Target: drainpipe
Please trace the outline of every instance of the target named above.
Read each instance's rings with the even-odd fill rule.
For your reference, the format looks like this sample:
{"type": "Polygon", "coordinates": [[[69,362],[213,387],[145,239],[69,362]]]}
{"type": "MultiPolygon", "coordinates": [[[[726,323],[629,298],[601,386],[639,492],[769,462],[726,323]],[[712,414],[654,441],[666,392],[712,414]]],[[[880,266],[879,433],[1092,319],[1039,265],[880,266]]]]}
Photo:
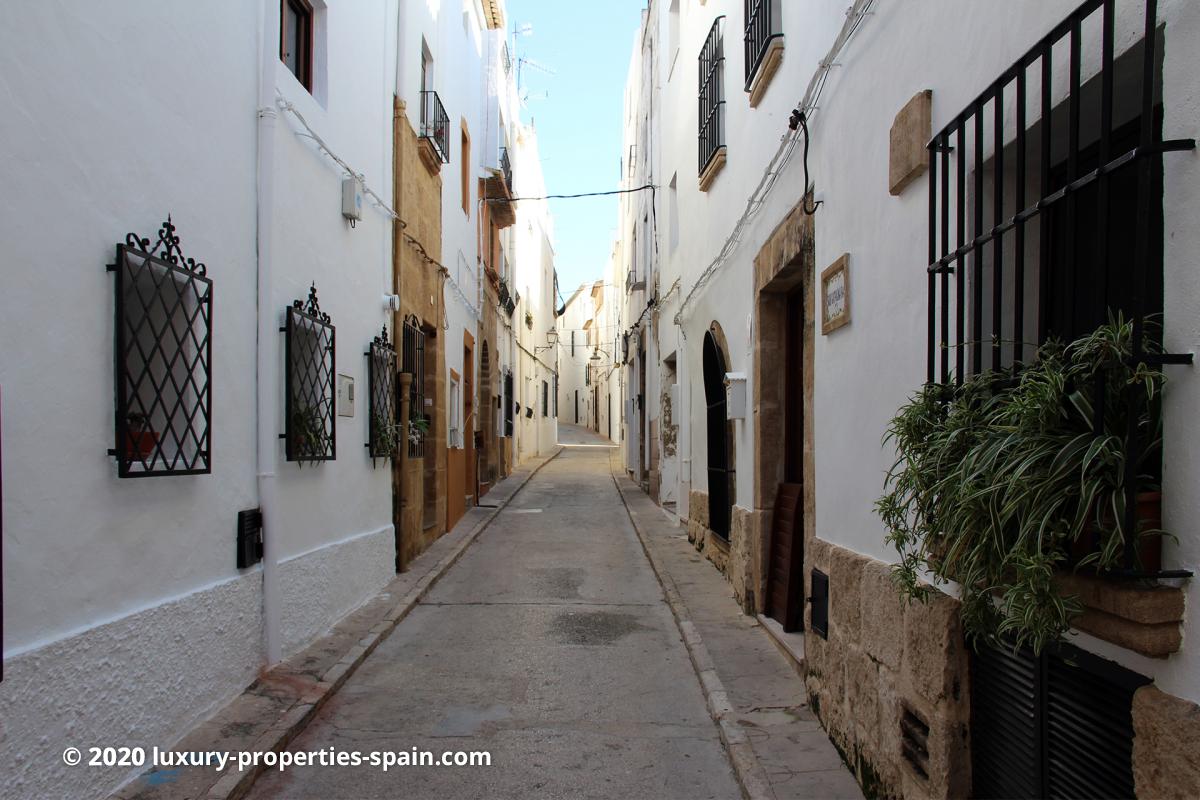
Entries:
{"type": "Polygon", "coordinates": [[[276,533],[277,509],[275,472],[279,425],[278,403],[276,398],[279,345],[278,319],[273,301],[272,258],[274,202],[275,138],[278,109],[274,99],[277,39],[280,21],[280,4],[274,0],[263,0],[261,7],[261,59],[258,94],[257,165],[257,352],[256,398],[257,408],[257,487],[263,522],[263,617],[266,663],[271,665],[281,661],[280,607],[278,565],[279,549],[276,533]]]}

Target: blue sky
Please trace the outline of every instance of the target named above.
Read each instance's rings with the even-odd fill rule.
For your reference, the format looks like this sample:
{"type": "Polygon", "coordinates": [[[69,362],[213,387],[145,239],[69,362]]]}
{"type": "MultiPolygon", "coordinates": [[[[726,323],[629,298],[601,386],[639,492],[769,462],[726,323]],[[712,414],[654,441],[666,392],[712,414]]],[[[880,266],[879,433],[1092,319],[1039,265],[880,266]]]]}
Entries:
{"type": "MultiPolygon", "coordinates": [[[[555,71],[550,75],[526,64],[521,72],[522,86],[532,95],[521,115],[536,124],[548,193],[561,194],[618,189],[623,92],[633,40],[645,0],[608,0],[601,4],[580,4],[570,0],[508,0],[509,31],[526,23],[532,25],[532,34],[516,36],[516,53],[555,71]]],[[[616,216],[617,198],[611,197],[551,201],[555,230],[556,266],[564,298],[583,282],[600,278],[610,249],[616,216]]]]}

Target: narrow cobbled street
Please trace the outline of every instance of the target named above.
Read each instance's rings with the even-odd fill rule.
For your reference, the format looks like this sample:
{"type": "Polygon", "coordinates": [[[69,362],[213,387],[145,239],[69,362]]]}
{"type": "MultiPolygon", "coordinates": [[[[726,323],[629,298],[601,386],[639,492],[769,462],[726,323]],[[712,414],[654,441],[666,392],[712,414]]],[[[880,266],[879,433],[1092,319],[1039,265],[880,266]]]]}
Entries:
{"type": "Polygon", "coordinates": [[[671,614],[611,477],[608,448],[585,431],[564,436],[591,446],[568,447],[534,476],[415,610],[363,664],[292,746],[294,750],[346,749],[369,750],[485,750],[491,753],[491,767],[367,769],[311,767],[269,772],[257,783],[253,797],[445,797],[623,797],[734,798],[740,792],[671,614]]]}

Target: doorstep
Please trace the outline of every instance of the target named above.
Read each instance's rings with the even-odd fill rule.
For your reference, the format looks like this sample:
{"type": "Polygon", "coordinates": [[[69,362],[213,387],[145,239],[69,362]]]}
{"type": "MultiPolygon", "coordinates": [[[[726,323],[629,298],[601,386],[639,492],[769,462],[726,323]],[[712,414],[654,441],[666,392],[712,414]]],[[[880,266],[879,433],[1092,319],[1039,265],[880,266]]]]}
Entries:
{"type": "MultiPolygon", "coordinates": [[[[560,452],[561,447],[550,455],[514,470],[510,478],[497,484],[492,493],[498,507],[466,514],[453,530],[440,538],[375,595],[305,649],[266,671],[247,689],[168,749],[174,752],[279,752],[286,748],[365,659],[413,609],[527,481],[560,452]]],[[[240,773],[235,764],[220,771],[206,766],[145,771],[112,793],[111,800],[152,800],[181,797],[226,800],[243,797],[265,767],[252,768],[240,773]]]]}
{"type": "Polygon", "coordinates": [[[805,677],[804,646],[804,634],[800,632],[785,632],[779,622],[762,614],[755,615],[759,623],[765,630],[775,645],[790,663],[801,678],[805,677]]]}

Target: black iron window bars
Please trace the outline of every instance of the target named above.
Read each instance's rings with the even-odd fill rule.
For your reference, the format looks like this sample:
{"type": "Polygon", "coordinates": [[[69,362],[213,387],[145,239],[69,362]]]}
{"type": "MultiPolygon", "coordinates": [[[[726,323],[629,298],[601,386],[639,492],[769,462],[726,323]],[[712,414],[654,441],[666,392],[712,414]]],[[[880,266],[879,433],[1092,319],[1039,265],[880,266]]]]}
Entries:
{"type": "Polygon", "coordinates": [[[403,358],[401,371],[412,376],[409,392],[409,420],[405,421],[403,428],[410,457],[421,457],[424,435],[420,427],[428,427],[429,421],[425,414],[424,402],[425,388],[425,335],[414,316],[404,321],[402,337],[402,354],[403,358]]]}
{"type": "Polygon", "coordinates": [[[286,309],[285,340],[285,433],[280,436],[285,439],[286,460],[296,462],[318,462],[336,459],[335,388],[335,329],[328,314],[320,310],[315,283],[310,289],[307,301],[296,300],[286,309]]]}
{"type": "Polygon", "coordinates": [[[211,473],[211,419],[212,311],[213,289],[204,264],[183,256],[175,226],[168,215],[154,243],[129,232],[124,243],[116,245],[116,262],[107,268],[116,276],[115,331],[115,447],[108,452],[116,458],[120,478],[211,473]]]}
{"type": "Polygon", "coordinates": [[[372,459],[393,457],[402,437],[407,437],[407,426],[398,426],[396,394],[396,352],[389,339],[386,325],[380,334],[372,339],[368,352],[364,353],[368,360],[368,441],[365,445],[372,459]]]}
{"type": "Polygon", "coordinates": [[[502,146],[500,149],[499,161],[503,178],[507,189],[510,194],[514,194],[512,167],[508,147],[502,146]]]}
{"type": "MultiPolygon", "coordinates": [[[[1194,149],[1194,139],[1162,140],[1156,0],[1145,0],[1143,39],[1118,57],[1114,50],[1117,0],[1087,0],[1004,72],[929,141],[929,229],[927,378],[930,383],[962,383],[964,376],[1019,367],[1051,336],[1067,341],[1105,322],[1111,311],[1133,320],[1133,361],[1154,366],[1191,363],[1191,354],[1164,354],[1147,345],[1146,317],[1162,311],[1162,224],[1161,177],[1163,152],[1194,149]],[[1085,58],[1098,72],[1086,82],[1082,75],[1085,58]],[[1055,102],[1055,91],[1066,83],[1066,97],[1055,102]]],[[[1134,530],[1137,457],[1126,459],[1127,530],[1134,530]]],[[[1129,439],[1131,455],[1144,452],[1134,430],[1129,439]]],[[[1133,564],[1134,537],[1130,537],[1128,555],[1133,564]]]]}
{"type": "Polygon", "coordinates": [[[436,92],[431,90],[421,91],[421,118],[420,137],[430,141],[442,163],[449,163],[450,158],[449,143],[449,121],[448,116],[436,92]]]}
{"type": "Polygon", "coordinates": [[[719,151],[725,146],[724,133],[725,100],[723,84],[725,59],[723,45],[724,15],[714,21],[698,58],[699,82],[698,102],[699,106],[698,163],[698,172],[702,174],[719,151]]]}
{"type": "Polygon", "coordinates": [[[779,15],[778,0],[745,0],[745,91],[749,91],[760,66],[772,43],[783,35],[779,30],[779,15]]]}

